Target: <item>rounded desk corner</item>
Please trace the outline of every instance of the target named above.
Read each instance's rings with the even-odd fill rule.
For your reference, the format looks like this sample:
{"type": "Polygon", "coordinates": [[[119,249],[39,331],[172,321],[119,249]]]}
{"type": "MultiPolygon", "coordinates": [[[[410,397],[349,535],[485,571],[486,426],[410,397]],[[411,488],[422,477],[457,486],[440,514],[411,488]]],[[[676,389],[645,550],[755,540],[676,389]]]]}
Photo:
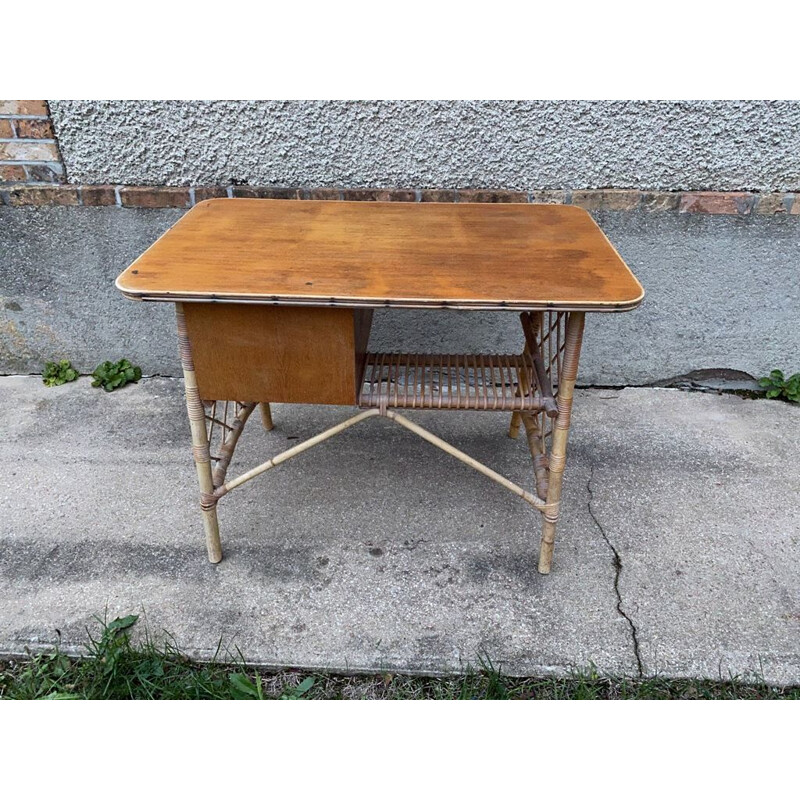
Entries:
{"type": "Polygon", "coordinates": [[[637,297],[628,301],[621,303],[618,308],[619,311],[631,311],[637,309],[642,303],[645,297],[646,293],[643,287],[639,284],[641,291],[637,297]]]}
{"type": "Polygon", "coordinates": [[[118,289],[126,298],[134,300],[142,300],[142,293],[134,289],[132,289],[124,285],[123,280],[126,274],[125,271],[116,278],[114,285],[116,289],[118,289]]]}

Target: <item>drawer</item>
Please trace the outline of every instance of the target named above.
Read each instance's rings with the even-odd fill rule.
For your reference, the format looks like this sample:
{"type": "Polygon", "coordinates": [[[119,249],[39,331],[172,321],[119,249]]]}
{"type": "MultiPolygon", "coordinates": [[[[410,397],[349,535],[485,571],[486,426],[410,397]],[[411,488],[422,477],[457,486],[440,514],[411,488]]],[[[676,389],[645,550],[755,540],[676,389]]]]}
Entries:
{"type": "Polygon", "coordinates": [[[362,379],[372,316],[372,309],[325,308],[226,303],[185,303],[183,306],[200,396],[204,400],[237,400],[243,402],[274,402],[349,405],[356,405],[362,379]]]}

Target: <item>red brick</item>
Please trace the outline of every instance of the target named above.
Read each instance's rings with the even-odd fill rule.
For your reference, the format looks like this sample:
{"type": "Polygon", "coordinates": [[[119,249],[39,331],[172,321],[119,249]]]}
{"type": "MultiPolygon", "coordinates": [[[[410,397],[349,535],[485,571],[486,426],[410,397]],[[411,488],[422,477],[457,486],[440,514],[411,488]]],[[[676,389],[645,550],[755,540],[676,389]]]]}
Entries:
{"type": "Polygon", "coordinates": [[[81,201],[84,206],[107,206],[116,205],[116,194],[114,186],[106,185],[90,185],[81,187],[81,201]]]}
{"type": "Polygon", "coordinates": [[[64,183],[63,165],[59,162],[45,162],[47,163],[31,164],[25,165],[25,169],[29,182],[60,183],[64,183]]]}
{"type": "Polygon", "coordinates": [[[223,186],[212,186],[208,187],[194,187],[194,195],[195,203],[198,203],[208,199],[227,197],[227,188],[223,186]]]}
{"type": "Polygon", "coordinates": [[[0,115],[30,115],[47,116],[47,109],[45,101],[18,100],[0,100],[0,115]]]}
{"type": "Polygon", "coordinates": [[[786,213],[791,205],[791,197],[781,193],[760,194],[757,198],[754,213],[761,215],[770,215],[778,213],[786,213]]]}
{"type": "Polygon", "coordinates": [[[0,119],[0,138],[5,139],[9,138],[13,138],[15,134],[11,119],[0,119]]]}
{"type": "Polygon", "coordinates": [[[50,139],[54,138],[54,131],[51,123],[49,119],[20,119],[15,122],[18,137],[22,138],[39,139],[50,139]]]}
{"type": "Polygon", "coordinates": [[[313,200],[342,200],[342,193],[341,189],[320,187],[313,189],[308,192],[307,198],[313,200]]]}
{"type": "Polygon", "coordinates": [[[187,208],[190,204],[189,189],[181,187],[125,187],[120,190],[121,204],[125,207],[160,208],[172,207],[177,208],[187,208]]]}
{"type": "Polygon", "coordinates": [[[674,192],[644,192],[642,195],[642,207],[648,211],[672,211],[677,210],[681,199],[680,193],[674,192]]]}
{"type": "Polygon", "coordinates": [[[479,203],[524,203],[528,201],[527,193],[515,191],[498,190],[468,189],[459,189],[457,192],[457,202],[464,203],[468,203],[472,202],[479,203]]]}
{"type": "Polygon", "coordinates": [[[573,205],[589,210],[629,211],[638,208],[641,198],[641,193],[637,190],[596,189],[573,191],[571,201],[573,205]]]}
{"type": "Polygon", "coordinates": [[[685,213],[698,213],[744,215],[751,213],[755,198],[752,194],[744,192],[688,192],[682,194],[678,211],[685,213]]]}
{"type": "Polygon", "coordinates": [[[260,198],[271,199],[303,199],[303,190],[298,188],[273,187],[234,186],[233,191],[234,197],[260,198]]]}
{"type": "Polygon", "coordinates": [[[601,209],[601,193],[596,190],[579,190],[572,192],[571,199],[571,204],[585,209],[591,211],[601,209]]]}
{"type": "Polygon", "coordinates": [[[18,106],[18,114],[27,115],[31,115],[48,116],[48,111],[46,101],[42,100],[19,100],[21,101],[16,101],[18,106]]]}
{"type": "Polygon", "coordinates": [[[391,189],[370,189],[360,188],[358,189],[344,189],[342,193],[342,198],[346,201],[367,201],[390,202],[416,202],[416,192],[413,190],[391,189]]]}
{"type": "Polygon", "coordinates": [[[9,190],[9,205],[18,206],[33,205],[37,206],[58,205],[78,205],[79,201],[77,188],[62,186],[50,186],[46,187],[23,187],[9,190]]]}
{"type": "Polygon", "coordinates": [[[605,210],[618,211],[632,211],[639,207],[641,200],[641,192],[637,190],[625,189],[615,190],[603,190],[601,193],[601,208],[605,210]]]}
{"type": "Polygon", "coordinates": [[[0,182],[14,182],[25,181],[27,177],[23,166],[18,165],[0,165],[0,182]]]}
{"type": "Polygon", "coordinates": [[[0,160],[17,161],[59,161],[60,159],[56,145],[51,142],[25,142],[17,140],[0,143],[0,160]]]}
{"type": "Polygon", "coordinates": [[[566,203],[567,197],[566,192],[562,190],[541,190],[532,192],[531,195],[530,202],[541,204],[562,204],[566,203]]]}
{"type": "Polygon", "coordinates": [[[443,189],[438,190],[422,190],[420,200],[423,202],[437,202],[452,203],[456,201],[456,194],[455,190],[443,189]]]}

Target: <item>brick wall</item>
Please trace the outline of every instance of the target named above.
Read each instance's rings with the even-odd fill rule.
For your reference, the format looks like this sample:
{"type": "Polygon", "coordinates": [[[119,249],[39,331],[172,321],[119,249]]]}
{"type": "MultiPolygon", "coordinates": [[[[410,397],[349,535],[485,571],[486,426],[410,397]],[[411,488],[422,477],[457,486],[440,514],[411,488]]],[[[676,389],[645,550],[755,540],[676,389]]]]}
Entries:
{"type": "Polygon", "coordinates": [[[0,100],[0,182],[7,183],[55,184],[65,181],[64,168],[46,101],[40,100],[0,100]]]}

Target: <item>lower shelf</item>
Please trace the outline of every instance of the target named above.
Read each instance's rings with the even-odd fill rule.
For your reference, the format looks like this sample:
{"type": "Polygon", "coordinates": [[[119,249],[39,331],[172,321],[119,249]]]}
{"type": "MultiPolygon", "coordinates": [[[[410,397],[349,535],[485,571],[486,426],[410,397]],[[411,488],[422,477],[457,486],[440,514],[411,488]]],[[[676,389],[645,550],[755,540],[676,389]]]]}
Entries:
{"type": "Polygon", "coordinates": [[[438,408],[513,411],[542,411],[546,405],[542,395],[530,388],[536,385],[533,360],[527,355],[479,355],[367,353],[362,386],[358,400],[360,407],[373,408],[385,407],[434,409],[438,408]]]}

